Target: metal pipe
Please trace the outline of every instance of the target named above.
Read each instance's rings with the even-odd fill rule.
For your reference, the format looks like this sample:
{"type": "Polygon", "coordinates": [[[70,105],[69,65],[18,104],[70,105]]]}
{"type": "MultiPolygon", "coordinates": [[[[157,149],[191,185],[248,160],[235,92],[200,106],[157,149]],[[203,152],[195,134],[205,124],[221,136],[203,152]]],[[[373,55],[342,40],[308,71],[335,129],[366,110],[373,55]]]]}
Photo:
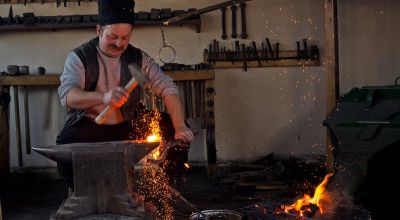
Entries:
{"type": "Polygon", "coordinates": [[[226,7],[237,4],[246,2],[252,0],[232,0],[228,1],[213,5],[203,8],[196,10],[190,11],[181,15],[170,18],[162,22],[163,25],[167,25],[190,17],[195,15],[199,15],[226,7]]]}

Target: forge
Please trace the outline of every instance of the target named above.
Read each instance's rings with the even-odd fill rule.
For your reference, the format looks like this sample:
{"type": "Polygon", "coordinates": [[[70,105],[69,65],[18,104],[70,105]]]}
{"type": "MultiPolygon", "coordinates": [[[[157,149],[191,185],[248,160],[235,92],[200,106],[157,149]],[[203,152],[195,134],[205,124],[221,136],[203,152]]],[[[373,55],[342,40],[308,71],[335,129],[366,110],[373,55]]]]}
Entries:
{"type": "Polygon", "coordinates": [[[72,164],[74,179],[74,192],[62,202],[57,211],[52,214],[50,220],[68,220],[72,219],[77,220],[125,220],[154,219],[152,213],[145,211],[143,203],[139,202],[132,192],[132,183],[133,179],[130,173],[133,169],[134,165],[158,146],[159,143],[155,143],[132,141],[120,141],[115,142],[79,143],[38,147],[32,149],[56,162],[67,163],[72,164]]]}

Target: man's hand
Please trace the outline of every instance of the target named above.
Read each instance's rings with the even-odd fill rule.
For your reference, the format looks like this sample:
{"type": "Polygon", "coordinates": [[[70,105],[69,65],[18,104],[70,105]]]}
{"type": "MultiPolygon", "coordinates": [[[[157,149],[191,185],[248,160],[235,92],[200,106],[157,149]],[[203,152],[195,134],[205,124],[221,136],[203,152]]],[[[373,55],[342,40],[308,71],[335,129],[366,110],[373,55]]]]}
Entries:
{"type": "Polygon", "coordinates": [[[119,86],[115,88],[114,88],[103,94],[102,100],[105,105],[109,105],[116,108],[120,108],[121,106],[127,102],[129,95],[127,91],[123,88],[119,86]]]}
{"type": "Polygon", "coordinates": [[[175,134],[174,136],[175,140],[181,140],[185,143],[189,143],[194,140],[194,135],[193,133],[187,126],[183,125],[175,129],[175,134]]]}

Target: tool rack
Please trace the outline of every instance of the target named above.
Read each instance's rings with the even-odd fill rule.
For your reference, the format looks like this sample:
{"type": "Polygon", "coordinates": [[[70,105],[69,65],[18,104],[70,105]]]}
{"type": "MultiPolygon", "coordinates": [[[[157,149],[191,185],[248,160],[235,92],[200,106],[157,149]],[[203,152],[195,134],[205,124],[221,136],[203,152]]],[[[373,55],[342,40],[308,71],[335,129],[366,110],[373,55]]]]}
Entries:
{"type": "MultiPolygon", "coordinates": [[[[9,18],[0,18],[0,31],[11,31],[34,30],[49,30],[66,29],[89,28],[95,28],[97,21],[97,14],[92,15],[77,15],[43,16],[33,17],[31,22],[27,23],[27,21],[23,16],[21,17],[14,18],[12,22],[13,23],[9,22],[9,18]]],[[[170,24],[174,26],[193,25],[196,27],[196,32],[199,33],[201,32],[201,21],[200,17],[197,17],[175,22],[176,23],[170,24]]],[[[143,20],[135,20],[135,26],[160,26],[162,21],[143,20]]]]}
{"type": "MultiPolygon", "coordinates": [[[[0,89],[4,90],[9,93],[10,87],[13,87],[14,95],[13,100],[15,109],[16,121],[16,138],[18,161],[19,166],[23,166],[22,156],[21,135],[19,117],[18,86],[28,87],[29,86],[58,86],[60,82],[59,80],[60,76],[59,74],[50,74],[46,75],[31,75],[9,76],[0,76],[0,89]]],[[[204,104],[207,113],[205,117],[206,129],[207,134],[214,131],[215,126],[214,123],[214,105],[206,105],[206,103],[214,102],[214,93],[209,91],[214,91],[214,81],[215,73],[213,69],[209,69],[207,70],[198,70],[176,71],[166,71],[165,73],[173,78],[174,81],[204,81],[206,90],[204,95],[205,99],[204,104]]],[[[9,138],[9,114],[3,114],[3,107],[0,105],[0,179],[8,175],[10,167],[9,166],[10,143],[9,138]]],[[[211,134],[211,138],[207,137],[207,152],[214,152],[215,144],[215,140],[211,134]]],[[[30,152],[30,146],[27,142],[26,153],[30,152]]],[[[207,157],[215,158],[215,154],[207,157]]],[[[210,162],[214,163],[217,161],[212,161],[210,162]]]]}

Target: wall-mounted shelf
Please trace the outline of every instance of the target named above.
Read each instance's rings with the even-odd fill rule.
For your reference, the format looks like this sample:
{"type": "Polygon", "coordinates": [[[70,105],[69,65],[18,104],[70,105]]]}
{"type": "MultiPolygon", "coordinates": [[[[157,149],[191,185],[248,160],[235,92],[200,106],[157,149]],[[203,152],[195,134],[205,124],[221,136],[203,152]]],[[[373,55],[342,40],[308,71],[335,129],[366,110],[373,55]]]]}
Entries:
{"type": "MultiPolygon", "coordinates": [[[[59,79],[61,74],[48,74],[46,75],[30,75],[8,76],[0,76],[0,86],[29,86],[50,85],[59,85],[60,83],[59,79]]],[[[166,74],[172,77],[174,81],[197,80],[214,80],[214,72],[213,68],[208,70],[198,70],[176,71],[165,71],[166,74]]]]}
{"type": "MultiPolygon", "coordinates": [[[[8,18],[0,18],[0,31],[13,31],[36,30],[52,30],[65,29],[88,28],[95,28],[97,21],[97,15],[65,15],[61,16],[44,16],[34,17],[29,20],[29,19],[23,17],[19,17],[13,18],[11,25],[8,18]]],[[[201,32],[201,21],[200,17],[174,22],[171,26],[195,25],[197,34],[201,32]]],[[[162,21],[145,20],[135,20],[135,26],[160,26],[162,21]]]]}
{"type": "MultiPolygon", "coordinates": [[[[255,53],[251,51],[246,51],[246,54],[244,56],[242,52],[228,51],[216,53],[210,53],[207,51],[205,51],[204,56],[204,63],[211,65],[215,68],[245,68],[254,67],[274,67],[297,66],[316,66],[320,65],[319,57],[313,58],[308,58],[298,57],[298,51],[294,50],[289,50],[287,51],[279,51],[279,55],[278,58],[271,58],[267,56],[265,52],[261,51],[257,51],[257,56],[255,56],[255,53]],[[242,57],[245,56],[245,58],[242,57]]],[[[276,54],[276,51],[273,51],[273,54],[276,54]]]]}

